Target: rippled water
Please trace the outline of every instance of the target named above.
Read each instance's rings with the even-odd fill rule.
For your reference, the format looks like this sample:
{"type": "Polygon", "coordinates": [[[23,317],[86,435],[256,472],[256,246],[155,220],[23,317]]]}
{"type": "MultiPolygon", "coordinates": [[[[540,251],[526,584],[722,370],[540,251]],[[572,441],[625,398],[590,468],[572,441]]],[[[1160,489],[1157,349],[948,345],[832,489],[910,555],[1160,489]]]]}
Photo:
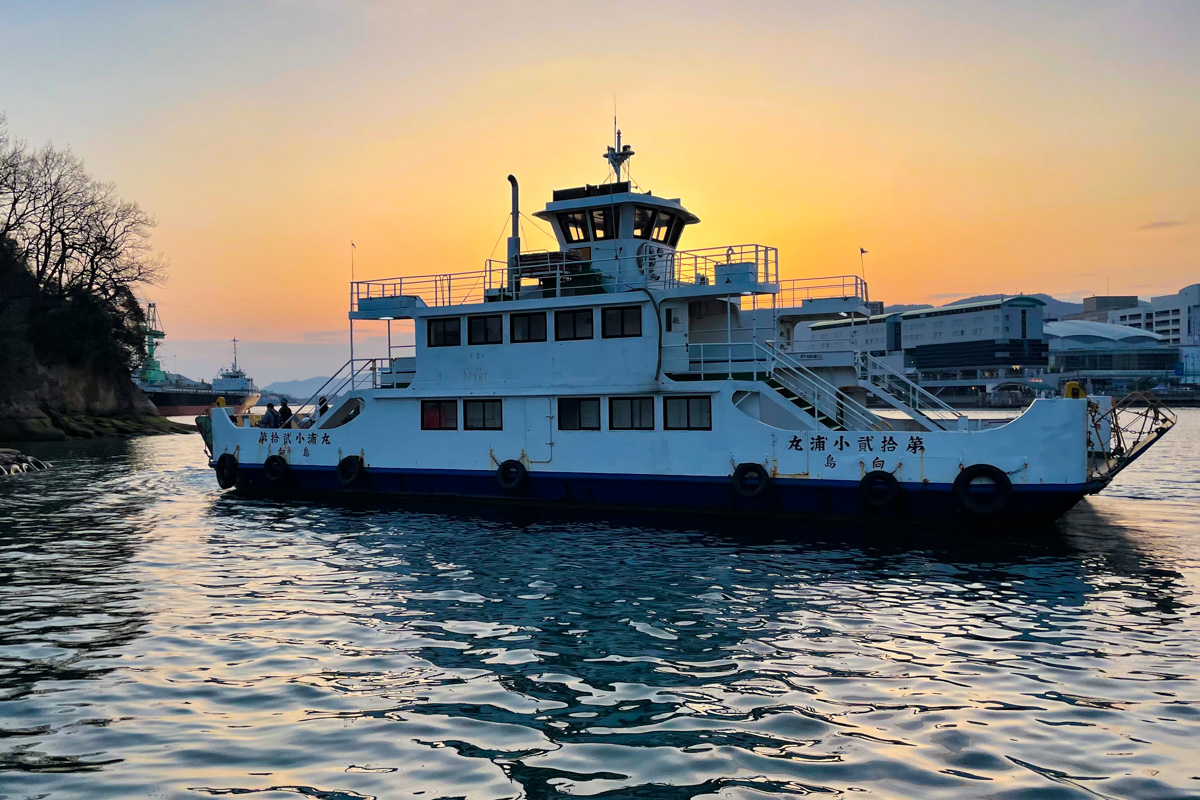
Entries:
{"type": "Polygon", "coordinates": [[[0,485],[0,797],[507,798],[768,798],[820,794],[892,798],[1200,797],[1200,623],[1195,596],[1200,583],[1200,411],[1189,411],[1173,433],[1104,495],[1085,502],[1052,532],[989,542],[969,528],[926,538],[889,531],[766,524],[703,526],[695,521],[510,518],[330,504],[282,504],[219,494],[194,436],[39,447],[59,468],[0,485]]]}

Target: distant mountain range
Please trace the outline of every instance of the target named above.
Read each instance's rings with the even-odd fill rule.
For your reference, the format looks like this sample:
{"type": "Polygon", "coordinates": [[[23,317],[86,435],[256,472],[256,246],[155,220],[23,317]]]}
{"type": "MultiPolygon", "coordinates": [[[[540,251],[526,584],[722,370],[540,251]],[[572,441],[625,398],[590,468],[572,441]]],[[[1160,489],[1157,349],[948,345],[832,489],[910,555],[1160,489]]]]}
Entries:
{"type": "Polygon", "coordinates": [[[306,401],[328,381],[328,377],[314,377],[309,379],[274,382],[260,389],[261,393],[265,395],[285,395],[291,399],[300,402],[306,401]]]}
{"type": "MultiPolygon", "coordinates": [[[[1030,295],[1045,302],[1044,317],[1048,319],[1061,319],[1063,315],[1082,312],[1083,304],[1059,300],[1047,294],[1039,293],[1030,295]]],[[[961,298],[939,306],[928,304],[900,304],[885,306],[885,312],[889,313],[949,306],[964,303],[997,300],[1015,295],[992,294],[961,298]]]]}

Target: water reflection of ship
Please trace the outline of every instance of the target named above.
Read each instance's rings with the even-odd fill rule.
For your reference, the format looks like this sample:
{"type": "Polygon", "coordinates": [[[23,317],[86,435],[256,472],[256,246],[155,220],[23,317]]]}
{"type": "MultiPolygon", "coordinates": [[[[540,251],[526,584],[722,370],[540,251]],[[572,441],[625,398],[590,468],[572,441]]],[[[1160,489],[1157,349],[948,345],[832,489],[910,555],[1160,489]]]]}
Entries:
{"type": "Polygon", "coordinates": [[[146,321],[141,327],[145,339],[146,357],[133,376],[133,382],[150,398],[161,416],[179,416],[200,414],[223,397],[225,405],[233,407],[248,407],[258,400],[259,394],[253,380],[238,366],[237,351],[237,338],[233,339],[233,362],[231,367],[220,369],[213,382],[196,381],[179,374],[164,371],[156,355],[158,344],[165,336],[155,303],[149,303],[146,309],[146,321]]]}

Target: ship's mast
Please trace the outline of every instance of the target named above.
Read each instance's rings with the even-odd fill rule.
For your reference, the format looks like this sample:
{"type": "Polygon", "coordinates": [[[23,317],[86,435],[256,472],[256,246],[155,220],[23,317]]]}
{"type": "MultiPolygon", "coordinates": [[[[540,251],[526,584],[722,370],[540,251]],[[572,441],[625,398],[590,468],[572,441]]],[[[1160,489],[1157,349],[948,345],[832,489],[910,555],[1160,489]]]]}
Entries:
{"type": "Polygon", "coordinates": [[[614,172],[616,181],[620,183],[622,167],[627,160],[636,154],[629,145],[622,145],[621,138],[622,134],[617,125],[617,119],[614,115],[614,145],[607,148],[604,158],[607,160],[614,172]]]}
{"type": "Polygon", "coordinates": [[[238,367],[237,362],[237,348],[238,338],[232,339],[233,347],[233,371],[237,371],[238,367]]]}

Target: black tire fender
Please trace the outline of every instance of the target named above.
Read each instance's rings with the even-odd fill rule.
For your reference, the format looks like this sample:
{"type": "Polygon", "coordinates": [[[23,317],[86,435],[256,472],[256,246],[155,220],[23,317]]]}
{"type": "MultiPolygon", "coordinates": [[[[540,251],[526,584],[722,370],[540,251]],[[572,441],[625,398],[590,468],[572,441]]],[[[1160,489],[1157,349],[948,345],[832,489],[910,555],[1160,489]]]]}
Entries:
{"type": "Polygon", "coordinates": [[[984,464],[978,464],[964,467],[953,482],[953,493],[961,509],[971,514],[979,516],[991,516],[1004,511],[1010,504],[1012,493],[1012,483],[1007,474],[995,466],[984,464]],[[972,487],[981,481],[992,485],[993,489],[985,496],[980,496],[979,491],[973,492],[972,487]]]}
{"type": "Polygon", "coordinates": [[[770,482],[770,477],[763,465],[756,463],[742,463],[737,466],[732,475],[733,488],[738,495],[747,498],[752,498],[761,495],[767,488],[770,482]]]}
{"type": "Polygon", "coordinates": [[[263,476],[267,483],[272,486],[278,486],[282,484],[288,476],[289,470],[289,466],[286,460],[282,456],[275,454],[267,457],[263,464],[263,476]]]}
{"type": "Polygon", "coordinates": [[[223,453],[218,459],[215,466],[215,472],[218,485],[221,489],[228,489],[233,487],[236,483],[238,476],[239,466],[236,458],[233,454],[227,453],[223,453]]]}
{"type": "Polygon", "coordinates": [[[515,491],[525,484],[528,476],[528,470],[520,461],[509,459],[500,464],[496,471],[496,479],[500,486],[507,491],[515,491]]]}
{"type": "Polygon", "coordinates": [[[340,484],[344,486],[351,486],[358,482],[362,476],[365,470],[365,464],[363,458],[358,455],[350,455],[341,459],[338,464],[336,470],[337,479],[340,484]]]}
{"type": "Polygon", "coordinates": [[[896,503],[903,491],[899,482],[892,473],[881,470],[875,470],[865,474],[860,481],[859,489],[861,498],[865,506],[874,509],[885,509],[896,503]]]}

